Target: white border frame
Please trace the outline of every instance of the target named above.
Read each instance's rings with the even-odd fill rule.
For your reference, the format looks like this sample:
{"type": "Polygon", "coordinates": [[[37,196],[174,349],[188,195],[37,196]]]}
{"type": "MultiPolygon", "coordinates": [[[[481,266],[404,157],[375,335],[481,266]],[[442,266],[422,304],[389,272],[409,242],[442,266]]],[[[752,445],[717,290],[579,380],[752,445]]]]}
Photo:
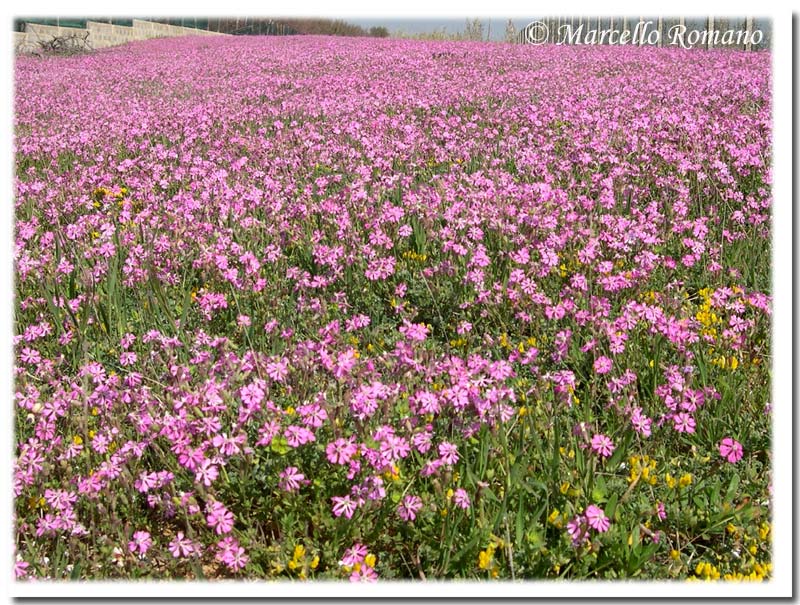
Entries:
{"type": "MultiPolygon", "coordinates": [[[[6,597],[104,597],[271,597],[470,597],[487,598],[510,597],[732,597],[759,598],[792,596],[793,554],[793,513],[792,284],[793,269],[792,246],[792,105],[792,14],[775,0],[755,4],[737,0],[718,5],[680,0],[663,9],[647,7],[646,12],[682,15],[752,15],[772,19],[773,87],[774,116],[773,213],[773,355],[772,400],[774,408],[773,447],[774,524],[773,577],[768,583],[600,582],[417,582],[353,585],[349,583],[177,582],[1,582],[6,597]]],[[[353,17],[363,16],[417,18],[482,16],[487,17],[532,17],[555,7],[496,0],[485,2],[449,0],[436,10],[423,0],[412,0],[384,8],[354,0],[349,0],[333,6],[318,2],[272,4],[270,15],[353,17]]],[[[10,90],[1,100],[7,135],[2,150],[4,201],[0,209],[5,235],[0,246],[0,290],[6,293],[2,302],[6,315],[2,328],[6,335],[0,347],[0,392],[13,393],[11,337],[13,312],[12,229],[13,224],[11,135],[13,94],[10,90]]],[[[51,1],[25,5],[12,12],[5,4],[6,20],[0,28],[0,44],[9,57],[2,67],[6,84],[13,81],[10,22],[16,15],[185,14],[185,8],[171,7],[152,0],[110,8],[107,2],[92,0],[65,7],[51,1]]],[[[3,428],[2,501],[1,520],[12,519],[11,481],[13,430],[11,397],[7,397],[3,428]]],[[[583,1],[558,6],[556,12],[569,15],[592,14],[638,15],[643,9],[641,2],[619,1],[601,5],[583,1]]],[[[235,0],[224,4],[225,11],[206,1],[192,6],[192,14],[214,16],[258,15],[269,8],[263,5],[235,0]]],[[[0,578],[13,578],[11,566],[12,540],[10,523],[3,523],[0,578]]]]}

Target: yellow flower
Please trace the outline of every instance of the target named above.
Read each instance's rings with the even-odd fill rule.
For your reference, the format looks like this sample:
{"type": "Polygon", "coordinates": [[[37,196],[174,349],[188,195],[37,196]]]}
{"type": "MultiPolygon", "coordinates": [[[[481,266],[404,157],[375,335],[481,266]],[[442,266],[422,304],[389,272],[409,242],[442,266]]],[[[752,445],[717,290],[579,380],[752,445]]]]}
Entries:
{"type": "Polygon", "coordinates": [[[83,440],[81,436],[79,435],[75,435],[73,438],[73,443],[76,445],[81,445],[83,444],[83,440]]]}
{"type": "Polygon", "coordinates": [[[300,545],[296,545],[294,549],[294,553],[293,556],[295,560],[303,558],[305,554],[305,550],[304,546],[300,545]]]}
{"type": "Polygon", "coordinates": [[[315,555],[313,559],[311,561],[309,565],[312,570],[317,568],[319,563],[320,559],[318,555],[315,555]]]}
{"type": "Polygon", "coordinates": [[[687,473],[683,475],[679,481],[679,486],[682,488],[686,487],[692,483],[692,475],[689,473],[687,473]]]}
{"type": "Polygon", "coordinates": [[[374,554],[370,553],[365,556],[364,562],[370,567],[375,567],[376,560],[376,556],[374,554]]]}
{"type": "Polygon", "coordinates": [[[478,565],[480,569],[487,570],[491,567],[493,559],[494,550],[494,546],[490,545],[487,549],[479,553],[479,560],[478,565]]]}

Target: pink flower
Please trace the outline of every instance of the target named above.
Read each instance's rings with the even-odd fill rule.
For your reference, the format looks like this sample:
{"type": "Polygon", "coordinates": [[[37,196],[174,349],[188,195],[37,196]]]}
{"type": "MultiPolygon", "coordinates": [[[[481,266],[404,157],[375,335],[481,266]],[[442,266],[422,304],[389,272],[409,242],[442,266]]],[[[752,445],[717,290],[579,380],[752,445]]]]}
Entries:
{"type": "Polygon", "coordinates": [[[631,422],[635,430],[646,437],[651,436],[651,430],[652,420],[642,413],[642,407],[636,407],[631,415],[631,422]]]}
{"type": "Polygon", "coordinates": [[[386,456],[388,460],[393,461],[398,459],[407,457],[411,451],[411,447],[405,438],[393,435],[389,435],[380,443],[380,452],[386,456]]]}
{"type": "Polygon", "coordinates": [[[739,442],[730,437],[725,437],[720,443],[719,448],[720,456],[722,457],[731,463],[737,463],[743,456],[743,447],[739,442]]]}
{"type": "Polygon", "coordinates": [[[288,492],[297,492],[303,484],[308,484],[309,482],[301,472],[294,466],[289,466],[281,472],[279,476],[280,478],[279,486],[284,490],[288,492]]]}
{"type": "Polygon", "coordinates": [[[284,358],[274,359],[266,364],[266,372],[271,379],[277,382],[283,382],[289,372],[289,364],[288,360],[284,358]]]}
{"type": "Polygon", "coordinates": [[[191,540],[185,537],[183,531],[178,531],[175,538],[169,543],[168,548],[175,558],[187,557],[192,555],[198,551],[197,545],[191,540]]]}
{"type": "Polygon", "coordinates": [[[340,497],[336,496],[332,497],[333,505],[333,514],[337,517],[344,515],[347,519],[351,519],[358,505],[348,496],[340,497]]]}
{"type": "Polygon", "coordinates": [[[459,459],[458,450],[457,446],[448,442],[443,442],[438,447],[440,458],[443,464],[451,465],[456,464],[459,459]]]}
{"type": "Polygon", "coordinates": [[[218,471],[216,466],[212,464],[210,460],[204,459],[197,470],[195,480],[198,482],[202,482],[206,487],[211,486],[212,482],[218,477],[218,471]]]}
{"type": "Polygon", "coordinates": [[[355,543],[351,548],[347,549],[340,563],[341,565],[351,567],[358,563],[362,562],[368,553],[367,547],[359,543],[355,543]]]}
{"type": "Polygon", "coordinates": [[[463,509],[468,509],[471,505],[469,496],[466,491],[462,488],[458,488],[453,495],[453,501],[455,505],[460,507],[463,509]]]}
{"type": "Polygon", "coordinates": [[[344,465],[348,463],[357,452],[358,448],[353,438],[344,439],[339,437],[336,441],[329,443],[326,449],[326,454],[328,461],[334,464],[344,465]]]}
{"type": "Polygon", "coordinates": [[[306,443],[315,441],[316,437],[312,431],[306,428],[295,425],[290,425],[284,432],[287,442],[290,447],[295,448],[306,443]]]}
{"type": "Polygon", "coordinates": [[[429,331],[428,327],[424,324],[419,323],[415,324],[406,321],[404,325],[399,328],[400,333],[404,335],[408,340],[423,341],[427,338],[429,331]]]}
{"type": "Polygon", "coordinates": [[[595,453],[604,458],[610,457],[615,448],[614,444],[610,438],[602,434],[595,434],[591,441],[591,448],[595,453]]]}
{"type": "Polygon", "coordinates": [[[216,555],[216,559],[224,564],[231,570],[236,571],[245,567],[249,559],[244,548],[240,546],[238,542],[235,538],[229,536],[217,542],[218,551],[216,555]]]}
{"type": "Polygon", "coordinates": [[[567,532],[572,540],[573,546],[579,546],[582,544],[588,539],[589,535],[588,529],[586,525],[586,518],[582,515],[577,515],[567,523],[567,532]]]}
{"type": "Polygon", "coordinates": [[[350,576],[350,582],[364,582],[371,583],[376,582],[378,578],[377,574],[373,568],[363,563],[358,570],[354,570],[350,576]]]}
{"type": "Polygon", "coordinates": [[[147,551],[152,545],[152,540],[150,534],[146,531],[136,531],[131,538],[133,538],[129,543],[129,549],[131,553],[142,555],[145,555],[147,551]]]}
{"type": "Polygon", "coordinates": [[[405,521],[413,521],[416,517],[417,512],[422,508],[422,500],[417,496],[408,494],[397,508],[399,516],[405,521]]]}
{"type": "Polygon", "coordinates": [[[392,257],[382,257],[370,261],[364,275],[370,280],[375,281],[382,280],[391,275],[395,272],[395,266],[396,260],[392,257]]]}
{"type": "Polygon", "coordinates": [[[694,418],[690,414],[683,412],[673,415],[674,429],[679,432],[694,433],[696,424],[694,418]]]}
{"type": "Polygon", "coordinates": [[[249,405],[257,405],[261,403],[264,397],[264,390],[257,384],[248,384],[239,391],[243,402],[249,405]]]}
{"type": "Polygon", "coordinates": [[[207,515],[206,520],[209,527],[215,530],[218,535],[222,535],[231,531],[234,525],[234,517],[232,513],[228,511],[224,504],[211,500],[206,506],[207,515]]]}
{"type": "Polygon", "coordinates": [[[23,560],[19,560],[15,562],[14,569],[15,578],[20,578],[28,576],[28,571],[29,563],[23,560]]]}
{"type": "Polygon", "coordinates": [[[607,517],[602,509],[593,504],[588,506],[585,512],[586,519],[590,527],[601,533],[607,531],[610,525],[610,519],[607,517]]]}
{"type": "Polygon", "coordinates": [[[604,356],[599,356],[595,361],[593,366],[595,371],[599,374],[605,374],[611,371],[613,364],[612,360],[604,356]]]}

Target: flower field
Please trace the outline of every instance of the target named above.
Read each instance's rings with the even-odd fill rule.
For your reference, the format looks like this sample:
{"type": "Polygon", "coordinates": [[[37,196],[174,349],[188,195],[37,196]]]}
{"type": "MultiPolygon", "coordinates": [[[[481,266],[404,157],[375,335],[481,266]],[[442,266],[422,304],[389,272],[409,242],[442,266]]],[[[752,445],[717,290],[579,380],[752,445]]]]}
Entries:
{"type": "Polygon", "coordinates": [[[191,38],[140,42],[84,56],[18,59],[15,66],[14,552],[17,579],[277,579],[310,580],[625,578],[699,580],[768,580],[771,568],[770,328],[771,84],[770,53],[623,47],[574,47],[309,37],[191,38]]]}

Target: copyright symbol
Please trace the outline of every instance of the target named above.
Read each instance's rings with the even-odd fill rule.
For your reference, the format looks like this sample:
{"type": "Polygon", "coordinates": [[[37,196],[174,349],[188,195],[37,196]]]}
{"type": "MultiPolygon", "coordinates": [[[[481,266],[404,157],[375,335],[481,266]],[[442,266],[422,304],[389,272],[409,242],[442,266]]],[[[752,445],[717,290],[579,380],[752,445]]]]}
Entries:
{"type": "Polygon", "coordinates": [[[544,44],[547,40],[549,36],[549,27],[542,21],[533,21],[525,27],[526,32],[525,35],[525,39],[528,44],[539,45],[544,44]]]}

